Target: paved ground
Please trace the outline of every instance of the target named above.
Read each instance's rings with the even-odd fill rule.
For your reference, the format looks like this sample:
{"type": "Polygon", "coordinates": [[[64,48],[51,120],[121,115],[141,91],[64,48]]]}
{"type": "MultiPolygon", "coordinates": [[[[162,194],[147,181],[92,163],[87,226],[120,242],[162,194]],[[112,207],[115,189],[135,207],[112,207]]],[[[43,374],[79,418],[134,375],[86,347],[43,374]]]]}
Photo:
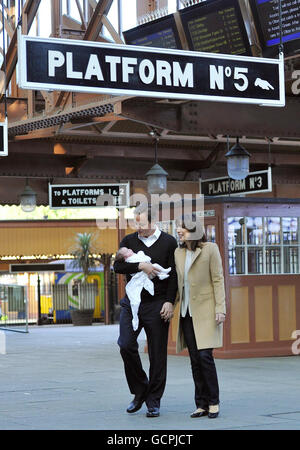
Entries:
{"type": "MultiPolygon", "coordinates": [[[[131,398],[123,373],[123,366],[117,345],[118,325],[105,326],[77,327],[71,325],[31,327],[28,334],[6,332],[6,355],[0,354],[0,430],[222,430],[300,430],[300,386],[299,382],[300,356],[226,360],[216,360],[221,392],[221,413],[218,419],[213,420],[206,418],[192,419],[188,416],[194,409],[191,371],[188,357],[169,356],[167,385],[161,406],[161,417],[151,419],[145,417],[146,407],[131,416],[124,411],[131,398]]],[[[142,352],[141,356],[146,370],[148,370],[148,355],[142,352]]],[[[140,349],[144,347],[144,336],[140,337],[140,349]]]]}

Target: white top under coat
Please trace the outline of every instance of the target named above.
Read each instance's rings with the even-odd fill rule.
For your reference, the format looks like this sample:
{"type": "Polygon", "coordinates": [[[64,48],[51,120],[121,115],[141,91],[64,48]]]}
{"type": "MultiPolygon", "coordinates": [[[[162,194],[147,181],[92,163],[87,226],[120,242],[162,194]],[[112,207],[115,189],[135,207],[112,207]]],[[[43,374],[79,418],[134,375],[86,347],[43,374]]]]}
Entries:
{"type": "Polygon", "coordinates": [[[189,313],[191,317],[192,316],[191,311],[189,299],[189,287],[188,276],[188,272],[191,266],[193,254],[194,252],[190,250],[186,249],[185,267],[184,280],[184,293],[182,302],[181,307],[181,316],[184,317],[186,316],[187,309],[189,309],[189,313]]]}

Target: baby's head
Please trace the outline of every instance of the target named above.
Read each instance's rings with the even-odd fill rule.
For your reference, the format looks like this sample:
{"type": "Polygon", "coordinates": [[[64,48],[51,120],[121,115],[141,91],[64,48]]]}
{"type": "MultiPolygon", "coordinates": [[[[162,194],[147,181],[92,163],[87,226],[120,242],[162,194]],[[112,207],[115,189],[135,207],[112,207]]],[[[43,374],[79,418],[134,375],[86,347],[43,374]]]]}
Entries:
{"type": "Polygon", "coordinates": [[[116,261],[122,261],[126,260],[126,259],[134,254],[134,252],[126,247],[121,247],[118,251],[115,258],[116,261]]]}

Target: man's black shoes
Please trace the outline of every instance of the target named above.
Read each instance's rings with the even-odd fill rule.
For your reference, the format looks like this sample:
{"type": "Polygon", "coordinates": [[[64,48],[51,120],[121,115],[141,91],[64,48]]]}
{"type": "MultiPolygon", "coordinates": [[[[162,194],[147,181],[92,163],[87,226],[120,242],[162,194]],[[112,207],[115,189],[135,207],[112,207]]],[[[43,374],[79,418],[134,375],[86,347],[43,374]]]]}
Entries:
{"type": "Polygon", "coordinates": [[[129,405],[126,411],[129,413],[133,413],[137,411],[141,408],[143,404],[145,399],[143,397],[139,397],[135,396],[133,400],[129,405]]]}
{"type": "Polygon", "coordinates": [[[158,417],[160,415],[159,408],[157,407],[149,407],[147,412],[146,415],[148,417],[158,417]]]}

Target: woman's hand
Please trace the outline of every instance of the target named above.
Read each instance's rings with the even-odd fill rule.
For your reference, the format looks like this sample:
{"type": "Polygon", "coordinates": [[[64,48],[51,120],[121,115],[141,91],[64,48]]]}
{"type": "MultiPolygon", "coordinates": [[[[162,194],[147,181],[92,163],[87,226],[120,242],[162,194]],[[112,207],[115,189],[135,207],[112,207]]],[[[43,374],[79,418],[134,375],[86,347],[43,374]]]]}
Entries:
{"type": "Polygon", "coordinates": [[[221,313],[216,313],[216,319],[217,325],[218,325],[223,322],[225,321],[225,314],[221,313]]]}

